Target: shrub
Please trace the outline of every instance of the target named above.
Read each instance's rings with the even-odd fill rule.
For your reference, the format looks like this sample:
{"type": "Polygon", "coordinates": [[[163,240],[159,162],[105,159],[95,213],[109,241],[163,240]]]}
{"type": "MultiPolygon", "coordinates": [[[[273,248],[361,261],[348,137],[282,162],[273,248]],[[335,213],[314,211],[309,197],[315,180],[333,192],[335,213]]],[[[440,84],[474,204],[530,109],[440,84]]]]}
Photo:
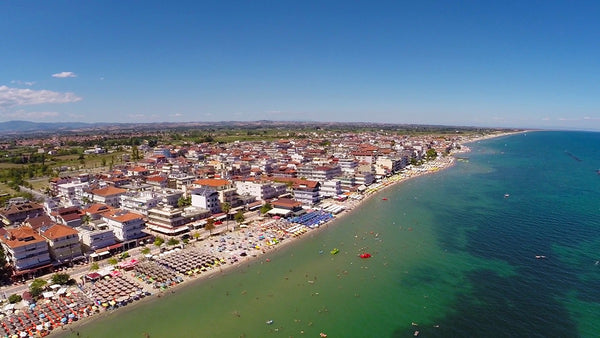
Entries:
{"type": "Polygon", "coordinates": [[[21,301],[22,299],[23,298],[19,295],[17,294],[13,294],[8,297],[8,299],[9,303],[14,304],[21,301]]]}

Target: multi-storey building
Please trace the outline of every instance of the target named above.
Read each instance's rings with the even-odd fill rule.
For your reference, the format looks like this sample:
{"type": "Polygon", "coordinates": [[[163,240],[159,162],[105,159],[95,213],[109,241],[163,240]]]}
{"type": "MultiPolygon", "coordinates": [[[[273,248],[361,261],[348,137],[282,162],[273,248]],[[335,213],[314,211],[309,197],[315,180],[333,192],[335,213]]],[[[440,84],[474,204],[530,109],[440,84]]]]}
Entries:
{"type": "Polygon", "coordinates": [[[252,180],[245,180],[243,181],[235,181],[236,188],[239,195],[250,195],[255,197],[259,200],[266,200],[274,198],[286,193],[286,185],[283,183],[279,183],[266,181],[252,180]]]}
{"type": "Polygon", "coordinates": [[[79,235],[81,242],[85,248],[93,251],[104,248],[114,245],[117,241],[115,236],[113,230],[109,228],[107,224],[103,221],[97,221],[92,224],[80,227],[79,230],[79,235]]]}
{"type": "Polygon", "coordinates": [[[351,158],[341,158],[338,160],[338,164],[343,174],[352,174],[355,172],[355,168],[358,166],[358,162],[355,159],[351,158]]]}
{"type": "Polygon", "coordinates": [[[15,269],[17,273],[33,272],[51,265],[51,260],[47,242],[43,237],[30,227],[21,227],[14,229],[7,229],[5,235],[0,236],[0,241],[5,253],[6,259],[15,269]]]}
{"type": "Polygon", "coordinates": [[[59,264],[69,262],[82,256],[81,245],[79,239],[79,235],[78,231],[68,226],[61,224],[55,224],[49,227],[43,226],[39,229],[41,236],[45,238],[48,243],[50,256],[59,264]]]}
{"type": "Polygon", "coordinates": [[[151,191],[141,191],[137,192],[128,192],[120,196],[121,202],[120,200],[121,209],[128,210],[138,214],[144,215],[148,215],[148,210],[153,208],[157,206],[161,200],[162,197],[151,191]]]}
{"type": "Polygon", "coordinates": [[[232,182],[228,180],[224,179],[199,179],[195,181],[194,180],[193,185],[200,188],[204,187],[208,187],[214,189],[218,193],[219,197],[219,201],[222,203],[227,203],[233,207],[239,206],[241,204],[238,198],[237,190],[232,182]]]}
{"type": "Polygon", "coordinates": [[[297,180],[297,182],[292,186],[294,199],[303,204],[304,205],[312,205],[316,204],[320,202],[320,183],[316,181],[302,180],[297,180]]]}
{"type": "Polygon", "coordinates": [[[191,206],[207,209],[213,214],[221,213],[221,208],[218,193],[214,189],[207,187],[201,188],[196,188],[191,191],[191,206]]]}
{"type": "Polygon", "coordinates": [[[158,207],[149,210],[147,227],[154,231],[171,236],[180,235],[190,231],[189,225],[194,222],[201,220],[210,216],[210,211],[206,209],[195,207],[189,207],[184,209],[180,208],[164,207],[158,207]]]}
{"type": "Polygon", "coordinates": [[[364,185],[366,186],[371,185],[374,181],[375,183],[375,177],[372,173],[368,172],[364,172],[355,175],[356,183],[356,184],[360,185],[364,185]]]}
{"type": "Polygon", "coordinates": [[[103,188],[92,190],[93,197],[93,201],[100,203],[106,204],[110,206],[118,208],[120,205],[120,196],[126,193],[128,190],[109,186],[103,188]]]}
{"type": "Polygon", "coordinates": [[[319,166],[306,165],[297,168],[297,177],[315,181],[322,182],[329,180],[341,174],[343,172],[339,166],[319,166]]]}
{"type": "Polygon", "coordinates": [[[330,180],[327,180],[322,183],[320,189],[320,193],[322,197],[332,197],[340,195],[342,192],[342,186],[340,180],[334,179],[330,180]]]}
{"type": "Polygon", "coordinates": [[[30,202],[21,202],[21,201],[17,203],[10,203],[5,207],[0,209],[0,215],[2,222],[6,225],[14,224],[18,224],[24,221],[28,218],[36,217],[44,214],[44,207],[36,203],[30,202]]]}
{"type": "MultiPolygon", "coordinates": [[[[119,241],[126,242],[132,242],[148,236],[143,230],[145,227],[145,222],[142,216],[131,212],[119,209],[103,214],[102,218],[113,232],[115,236],[119,241]]],[[[123,243],[126,244],[135,246],[135,244],[123,243]]]]}

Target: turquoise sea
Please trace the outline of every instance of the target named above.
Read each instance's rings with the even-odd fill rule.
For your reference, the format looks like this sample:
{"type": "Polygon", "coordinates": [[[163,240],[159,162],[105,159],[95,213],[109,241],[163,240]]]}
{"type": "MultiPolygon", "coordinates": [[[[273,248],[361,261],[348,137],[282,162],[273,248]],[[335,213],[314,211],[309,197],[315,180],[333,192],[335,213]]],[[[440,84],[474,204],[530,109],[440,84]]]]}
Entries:
{"type": "MultiPolygon", "coordinates": [[[[386,190],[337,223],[245,266],[217,278],[191,283],[173,293],[116,311],[100,319],[76,328],[80,337],[197,337],[318,337],[321,331],[331,337],[411,337],[417,329],[422,337],[597,337],[600,333],[600,189],[600,133],[568,132],[532,132],[493,139],[471,144],[472,152],[462,155],[468,159],[445,171],[411,180],[386,190]],[[372,253],[371,259],[359,259],[360,252],[372,253]],[[328,254],[333,247],[341,249],[338,255],[328,254]]],[[[64,331],[65,335],[75,337],[75,332],[64,331]]]]}

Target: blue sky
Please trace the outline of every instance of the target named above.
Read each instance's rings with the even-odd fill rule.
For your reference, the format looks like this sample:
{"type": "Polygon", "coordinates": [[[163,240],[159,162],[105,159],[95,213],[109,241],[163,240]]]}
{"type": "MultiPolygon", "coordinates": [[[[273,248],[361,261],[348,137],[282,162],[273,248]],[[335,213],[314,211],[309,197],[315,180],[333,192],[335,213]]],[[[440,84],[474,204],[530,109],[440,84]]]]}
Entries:
{"type": "Polygon", "coordinates": [[[533,1],[250,1],[0,1],[0,120],[115,122],[287,120],[378,122],[511,127],[533,127],[600,130],[600,2],[533,1]]]}

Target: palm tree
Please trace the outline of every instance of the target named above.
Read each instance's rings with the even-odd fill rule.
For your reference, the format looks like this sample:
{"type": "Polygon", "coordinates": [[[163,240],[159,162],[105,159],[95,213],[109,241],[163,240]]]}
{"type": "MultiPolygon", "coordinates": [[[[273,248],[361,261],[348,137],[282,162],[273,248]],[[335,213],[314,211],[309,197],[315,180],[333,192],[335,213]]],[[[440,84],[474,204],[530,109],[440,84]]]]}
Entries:
{"type": "Polygon", "coordinates": [[[223,202],[225,203],[222,203],[221,207],[224,213],[225,211],[226,215],[226,227],[228,231],[228,229],[229,213],[231,209],[231,205],[227,202],[223,202]]]}
{"type": "Polygon", "coordinates": [[[92,220],[90,216],[91,215],[86,214],[84,215],[83,215],[81,219],[83,224],[86,225],[88,225],[91,221],[92,220]]]}
{"type": "Polygon", "coordinates": [[[242,210],[239,210],[234,216],[235,221],[239,224],[237,225],[240,226],[245,220],[244,214],[242,210]]]}

